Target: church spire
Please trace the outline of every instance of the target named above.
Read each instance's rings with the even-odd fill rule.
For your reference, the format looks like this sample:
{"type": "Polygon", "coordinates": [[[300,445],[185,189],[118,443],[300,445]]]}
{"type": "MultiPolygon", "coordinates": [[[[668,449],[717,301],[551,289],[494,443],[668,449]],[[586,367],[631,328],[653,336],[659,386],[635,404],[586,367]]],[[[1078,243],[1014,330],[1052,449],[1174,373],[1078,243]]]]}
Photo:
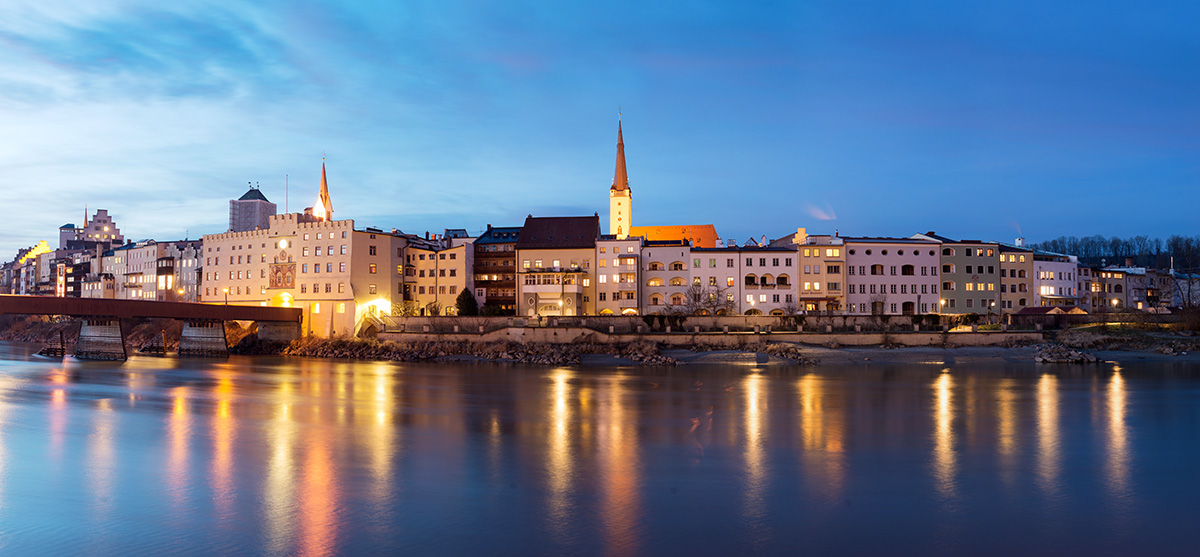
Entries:
{"type": "Polygon", "coordinates": [[[322,170],[318,203],[313,212],[316,217],[327,221],[332,220],[332,215],[333,211],[330,196],[328,190],[324,156],[322,162],[322,170]]]}
{"type": "Polygon", "coordinates": [[[619,118],[618,129],[618,138],[616,164],[613,183],[610,189],[612,191],[624,191],[629,190],[629,185],[627,176],[622,132],[620,119],[619,118]]]}

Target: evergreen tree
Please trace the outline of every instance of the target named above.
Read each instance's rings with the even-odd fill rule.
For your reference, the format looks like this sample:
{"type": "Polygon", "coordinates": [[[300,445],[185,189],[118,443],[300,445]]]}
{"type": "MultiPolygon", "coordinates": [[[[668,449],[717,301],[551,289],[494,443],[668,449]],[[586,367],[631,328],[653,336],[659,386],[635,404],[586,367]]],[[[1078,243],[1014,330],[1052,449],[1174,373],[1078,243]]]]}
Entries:
{"type": "Polygon", "coordinates": [[[478,315],[478,303],[468,289],[463,289],[458,296],[456,300],[456,304],[458,315],[463,316],[473,316],[478,315]]]}

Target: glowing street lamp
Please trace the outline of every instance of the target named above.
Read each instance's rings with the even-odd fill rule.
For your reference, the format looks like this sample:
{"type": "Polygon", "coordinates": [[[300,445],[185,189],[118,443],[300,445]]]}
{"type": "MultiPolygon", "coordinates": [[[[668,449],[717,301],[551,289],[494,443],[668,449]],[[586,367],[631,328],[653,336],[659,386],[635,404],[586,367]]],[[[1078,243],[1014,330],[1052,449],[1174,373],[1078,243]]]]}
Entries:
{"type": "Polygon", "coordinates": [[[181,288],[177,290],[179,296],[178,301],[183,301],[184,289],[181,288]]]}
{"type": "Polygon", "coordinates": [[[226,287],[222,289],[224,294],[225,300],[225,304],[227,307],[228,303],[228,296],[230,288],[226,287]]]}

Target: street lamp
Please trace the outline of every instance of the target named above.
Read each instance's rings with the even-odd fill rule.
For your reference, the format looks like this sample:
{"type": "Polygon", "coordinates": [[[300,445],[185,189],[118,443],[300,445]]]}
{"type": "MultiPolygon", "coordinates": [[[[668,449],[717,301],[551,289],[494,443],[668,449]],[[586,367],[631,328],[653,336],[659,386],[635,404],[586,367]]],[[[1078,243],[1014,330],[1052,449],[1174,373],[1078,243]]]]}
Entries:
{"type": "Polygon", "coordinates": [[[222,289],[224,294],[225,300],[225,304],[227,307],[228,303],[228,299],[229,289],[230,288],[226,287],[222,289]]]}
{"type": "Polygon", "coordinates": [[[940,307],[939,312],[940,314],[944,314],[946,304],[946,300],[944,299],[940,299],[939,301],[939,305],[940,307]]]}
{"type": "Polygon", "coordinates": [[[181,288],[177,290],[179,297],[178,301],[183,301],[183,299],[184,289],[181,288]]]}

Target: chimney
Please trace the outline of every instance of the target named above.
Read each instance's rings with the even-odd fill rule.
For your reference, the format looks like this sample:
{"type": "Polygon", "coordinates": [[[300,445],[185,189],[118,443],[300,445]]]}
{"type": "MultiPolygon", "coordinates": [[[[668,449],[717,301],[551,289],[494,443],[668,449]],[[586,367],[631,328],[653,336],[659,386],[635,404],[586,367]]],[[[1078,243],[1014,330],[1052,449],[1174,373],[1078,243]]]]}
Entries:
{"type": "Polygon", "coordinates": [[[1128,267],[1133,267],[1133,259],[1132,257],[1128,257],[1126,258],[1125,259],[1125,266],[1128,267]]]}
{"type": "Polygon", "coordinates": [[[1019,237],[1015,239],[1015,246],[1018,247],[1024,247],[1025,243],[1025,238],[1021,237],[1019,237]]]}

